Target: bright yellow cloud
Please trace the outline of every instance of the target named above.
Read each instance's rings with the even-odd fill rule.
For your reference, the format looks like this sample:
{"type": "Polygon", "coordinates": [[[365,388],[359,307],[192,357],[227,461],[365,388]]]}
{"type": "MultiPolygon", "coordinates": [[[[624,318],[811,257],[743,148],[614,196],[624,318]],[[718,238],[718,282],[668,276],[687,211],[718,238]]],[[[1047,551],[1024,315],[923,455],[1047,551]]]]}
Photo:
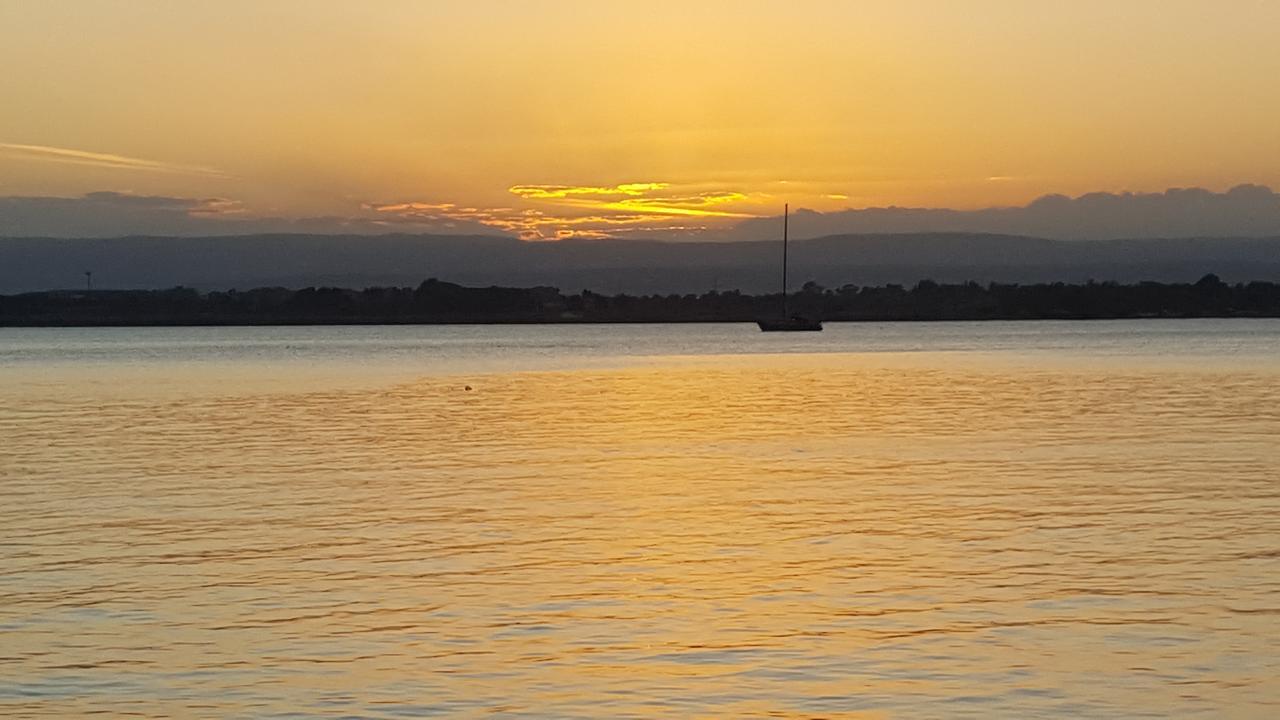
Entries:
{"type": "Polygon", "coordinates": [[[672,218],[704,219],[713,223],[752,217],[753,213],[737,210],[721,209],[717,206],[752,203],[749,194],[730,190],[706,190],[680,187],[668,182],[631,182],[610,186],[537,185],[514,185],[508,191],[526,205],[522,207],[463,207],[451,202],[412,201],[388,203],[366,203],[365,209],[400,219],[425,221],[460,220],[476,222],[532,240],[573,237],[601,237],[646,231],[668,233],[696,233],[708,228],[706,224],[692,225],[672,222],[672,218]]]}
{"type": "Polygon", "coordinates": [[[574,198],[584,196],[639,196],[649,192],[670,187],[667,183],[645,182],[647,183],[627,183],[611,187],[548,185],[516,185],[509,188],[509,192],[525,199],[555,199],[574,198]]]}

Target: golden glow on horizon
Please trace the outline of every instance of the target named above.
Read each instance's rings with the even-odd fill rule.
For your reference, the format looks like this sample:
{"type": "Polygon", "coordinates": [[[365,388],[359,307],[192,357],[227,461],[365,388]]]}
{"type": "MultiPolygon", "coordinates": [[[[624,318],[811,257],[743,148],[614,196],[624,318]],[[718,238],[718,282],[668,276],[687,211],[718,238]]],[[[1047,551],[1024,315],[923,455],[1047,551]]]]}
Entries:
{"type": "Polygon", "coordinates": [[[611,187],[589,187],[542,185],[519,185],[510,187],[508,191],[523,198],[540,199],[560,199],[578,196],[605,195],[619,195],[640,196],[649,191],[661,190],[670,187],[668,183],[626,183],[611,187]]]}
{"type": "Polygon", "coordinates": [[[1021,204],[1043,194],[1203,186],[1221,190],[1246,181],[1280,186],[1280,96],[1274,90],[1280,59],[1274,45],[1280,2],[1220,5],[1190,0],[1087,2],[1055,7],[1012,0],[945,2],[653,2],[643,7],[562,0],[532,3],[381,1],[359,8],[335,0],[178,4],[149,0],[65,4],[0,1],[0,164],[0,195],[74,196],[98,191],[231,200],[245,217],[352,217],[399,223],[429,216],[545,238],[668,227],[683,217],[691,231],[775,212],[783,202],[819,210],[891,205],[969,208],[1021,204]]]}
{"type": "Polygon", "coordinates": [[[658,182],[636,183],[626,183],[611,187],[527,185],[513,186],[508,191],[522,198],[533,200],[549,200],[563,206],[588,208],[626,213],[714,218],[741,218],[754,217],[749,213],[709,209],[711,206],[732,203],[742,204],[751,198],[740,192],[721,191],[686,194],[661,194],[672,186],[668,183],[658,182]]]}
{"type": "Polygon", "coordinates": [[[520,199],[548,203],[555,212],[529,208],[498,207],[494,208],[461,207],[453,203],[407,202],[379,204],[365,204],[364,208],[408,221],[472,221],[507,231],[529,240],[569,237],[599,237],[640,228],[695,232],[705,228],[701,226],[673,226],[661,218],[691,218],[738,219],[754,217],[747,213],[708,209],[715,205],[750,201],[747,195],[734,192],[709,192],[686,194],[665,191],[671,187],[668,183],[649,182],[645,183],[626,183],[611,187],[579,186],[514,186],[508,190],[520,199]]]}

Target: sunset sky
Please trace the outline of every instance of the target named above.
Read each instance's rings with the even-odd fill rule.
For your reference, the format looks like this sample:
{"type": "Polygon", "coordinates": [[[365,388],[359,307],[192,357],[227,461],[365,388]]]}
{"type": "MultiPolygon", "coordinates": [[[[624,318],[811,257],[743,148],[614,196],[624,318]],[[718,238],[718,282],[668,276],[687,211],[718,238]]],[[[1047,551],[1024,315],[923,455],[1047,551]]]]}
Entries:
{"type": "Polygon", "coordinates": [[[277,218],[308,225],[509,232],[527,237],[638,235],[680,228],[699,230],[776,212],[783,203],[822,211],[892,205],[969,209],[1024,204],[1046,193],[1143,192],[1194,186],[1220,191],[1244,182],[1280,186],[1280,1],[1099,0],[1052,4],[1014,0],[856,2],[815,0],[706,2],[436,1],[223,0],[219,2],[0,0],[0,198],[54,197],[99,203],[138,196],[209,222],[277,218]]]}

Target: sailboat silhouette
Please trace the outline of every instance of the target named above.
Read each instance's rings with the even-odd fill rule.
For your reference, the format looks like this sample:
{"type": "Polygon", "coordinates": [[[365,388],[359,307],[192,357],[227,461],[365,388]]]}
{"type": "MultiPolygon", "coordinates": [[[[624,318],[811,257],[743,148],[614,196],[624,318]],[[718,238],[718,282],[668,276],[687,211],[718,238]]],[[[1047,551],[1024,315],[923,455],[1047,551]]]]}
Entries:
{"type": "Polygon", "coordinates": [[[760,330],[765,332],[786,331],[821,331],[823,327],[820,321],[806,318],[798,314],[793,314],[789,312],[787,275],[788,267],[788,237],[789,203],[784,208],[783,254],[782,265],[782,312],[778,318],[766,319],[761,319],[757,321],[760,330]]]}

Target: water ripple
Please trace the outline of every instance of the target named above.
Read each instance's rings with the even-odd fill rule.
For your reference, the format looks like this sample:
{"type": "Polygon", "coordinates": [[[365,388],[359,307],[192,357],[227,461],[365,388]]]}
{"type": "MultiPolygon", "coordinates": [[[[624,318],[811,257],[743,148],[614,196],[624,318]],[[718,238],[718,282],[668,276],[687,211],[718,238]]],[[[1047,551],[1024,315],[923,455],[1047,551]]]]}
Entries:
{"type": "MultiPolygon", "coordinates": [[[[961,362],[947,353],[902,356],[732,355],[540,371],[417,374],[390,382],[272,387],[253,376],[279,367],[244,362],[245,381],[191,390],[112,388],[113,366],[100,358],[32,385],[5,385],[0,421],[0,716],[277,717],[885,717],[1275,717],[1280,691],[1280,372],[1268,366],[961,362]]],[[[176,363],[167,377],[212,370],[176,363]]]]}

